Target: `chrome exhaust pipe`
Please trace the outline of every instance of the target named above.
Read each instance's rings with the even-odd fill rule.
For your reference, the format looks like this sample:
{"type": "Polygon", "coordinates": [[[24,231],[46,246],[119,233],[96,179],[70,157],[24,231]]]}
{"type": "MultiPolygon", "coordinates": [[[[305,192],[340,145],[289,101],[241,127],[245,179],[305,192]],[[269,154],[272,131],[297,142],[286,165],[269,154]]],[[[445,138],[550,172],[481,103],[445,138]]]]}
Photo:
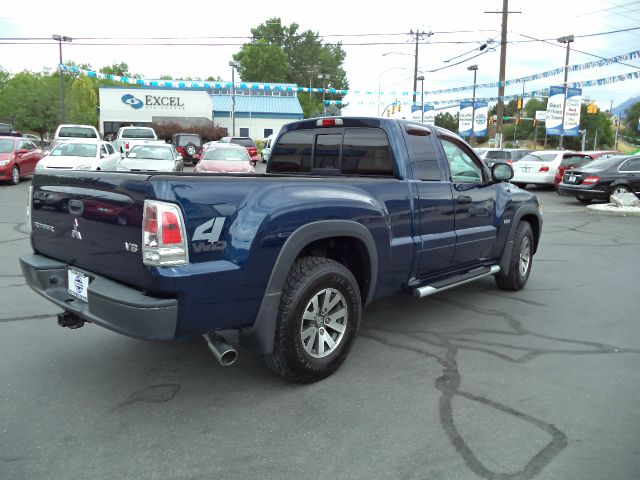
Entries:
{"type": "Polygon", "coordinates": [[[237,360],[238,354],[236,350],[231,346],[227,342],[223,337],[213,332],[210,332],[203,335],[203,337],[207,343],[209,349],[214,355],[218,361],[223,366],[230,366],[237,360]]]}

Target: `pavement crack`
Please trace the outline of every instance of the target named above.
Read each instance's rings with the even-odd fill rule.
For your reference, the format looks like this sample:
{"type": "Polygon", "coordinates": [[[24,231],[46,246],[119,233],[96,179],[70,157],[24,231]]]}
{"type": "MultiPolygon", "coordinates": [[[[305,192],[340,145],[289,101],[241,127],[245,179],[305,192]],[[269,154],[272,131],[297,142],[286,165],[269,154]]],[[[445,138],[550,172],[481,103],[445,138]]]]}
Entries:
{"type": "Polygon", "coordinates": [[[39,315],[25,316],[20,317],[0,318],[0,323],[13,322],[13,321],[30,320],[39,319],[50,318],[54,316],[54,314],[43,314],[39,315]]]}
{"type": "Polygon", "coordinates": [[[154,385],[133,393],[123,401],[114,406],[110,411],[112,412],[129,405],[136,403],[163,403],[171,401],[182,387],[178,384],[162,384],[160,385],[154,385]]]}

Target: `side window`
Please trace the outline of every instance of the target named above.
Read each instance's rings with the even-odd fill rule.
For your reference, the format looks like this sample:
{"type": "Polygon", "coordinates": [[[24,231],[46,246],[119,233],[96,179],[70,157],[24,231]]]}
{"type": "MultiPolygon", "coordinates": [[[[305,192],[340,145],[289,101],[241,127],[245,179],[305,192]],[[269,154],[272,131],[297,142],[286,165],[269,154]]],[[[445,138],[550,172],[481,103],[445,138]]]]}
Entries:
{"type": "Polygon", "coordinates": [[[410,155],[414,159],[416,166],[415,178],[424,181],[438,181],[442,180],[440,168],[438,164],[438,156],[434,144],[432,134],[420,135],[409,132],[406,136],[410,155]]]}
{"type": "Polygon", "coordinates": [[[347,128],[345,131],[342,149],[342,154],[341,169],[343,174],[370,175],[377,175],[394,176],[393,167],[394,163],[388,139],[386,134],[382,129],[374,128],[347,128]]]}
{"type": "Polygon", "coordinates": [[[34,144],[30,141],[24,141],[24,147],[22,148],[25,148],[29,151],[35,150],[36,148],[34,144]]]}
{"type": "Polygon", "coordinates": [[[100,150],[101,155],[108,156],[108,153],[105,144],[102,144],[100,150]]]}
{"type": "Polygon", "coordinates": [[[110,144],[106,144],[106,146],[107,152],[111,155],[115,153],[115,151],[112,145],[110,144]]]}
{"type": "Polygon", "coordinates": [[[640,158],[633,158],[628,160],[620,167],[620,171],[636,172],[640,171],[640,158]]]}
{"type": "Polygon", "coordinates": [[[483,182],[482,168],[476,164],[471,156],[470,156],[457,145],[451,141],[441,138],[441,142],[445,152],[450,168],[452,182],[470,183],[483,182]]]}
{"type": "Polygon", "coordinates": [[[25,141],[20,141],[17,143],[16,150],[16,151],[19,150],[23,149],[27,149],[28,151],[27,142],[25,141]]]}
{"type": "Polygon", "coordinates": [[[271,158],[271,164],[270,168],[272,172],[310,172],[311,168],[311,161],[312,147],[314,140],[314,131],[310,130],[300,130],[286,133],[280,137],[277,144],[272,145],[271,158]]]}

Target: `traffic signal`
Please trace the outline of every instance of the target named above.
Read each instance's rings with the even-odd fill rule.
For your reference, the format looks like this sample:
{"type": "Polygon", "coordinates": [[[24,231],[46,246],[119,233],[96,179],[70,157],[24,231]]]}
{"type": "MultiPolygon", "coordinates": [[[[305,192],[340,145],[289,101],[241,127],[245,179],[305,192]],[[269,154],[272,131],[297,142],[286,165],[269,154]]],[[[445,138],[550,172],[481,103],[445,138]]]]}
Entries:
{"type": "Polygon", "coordinates": [[[534,117],[532,125],[534,128],[537,127],[537,119],[535,118],[534,117]]]}
{"type": "Polygon", "coordinates": [[[517,100],[517,110],[522,110],[523,100],[520,96],[517,100]]]}
{"type": "Polygon", "coordinates": [[[388,108],[387,110],[387,117],[390,117],[391,116],[391,112],[388,108]]]}
{"type": "Polygon", "coordinates": [[[401,110],[401,103],[398,103],[398,106],[397,111],[400,112],[401,110]]]}

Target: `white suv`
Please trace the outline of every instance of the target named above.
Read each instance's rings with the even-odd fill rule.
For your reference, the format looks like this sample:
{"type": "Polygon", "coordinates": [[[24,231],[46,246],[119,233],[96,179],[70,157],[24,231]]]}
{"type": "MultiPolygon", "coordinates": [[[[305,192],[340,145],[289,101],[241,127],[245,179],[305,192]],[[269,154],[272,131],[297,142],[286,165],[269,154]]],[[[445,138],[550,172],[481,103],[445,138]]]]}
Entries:
{"type": "Polygon", "coordinates": [[[61,124],[56,130],[54,137],[54,145],[57,145],[61,141],[77,139],[96,141],[100,141],[100,135],[95,127],[88,125],[83,125],[61,124]]]}

